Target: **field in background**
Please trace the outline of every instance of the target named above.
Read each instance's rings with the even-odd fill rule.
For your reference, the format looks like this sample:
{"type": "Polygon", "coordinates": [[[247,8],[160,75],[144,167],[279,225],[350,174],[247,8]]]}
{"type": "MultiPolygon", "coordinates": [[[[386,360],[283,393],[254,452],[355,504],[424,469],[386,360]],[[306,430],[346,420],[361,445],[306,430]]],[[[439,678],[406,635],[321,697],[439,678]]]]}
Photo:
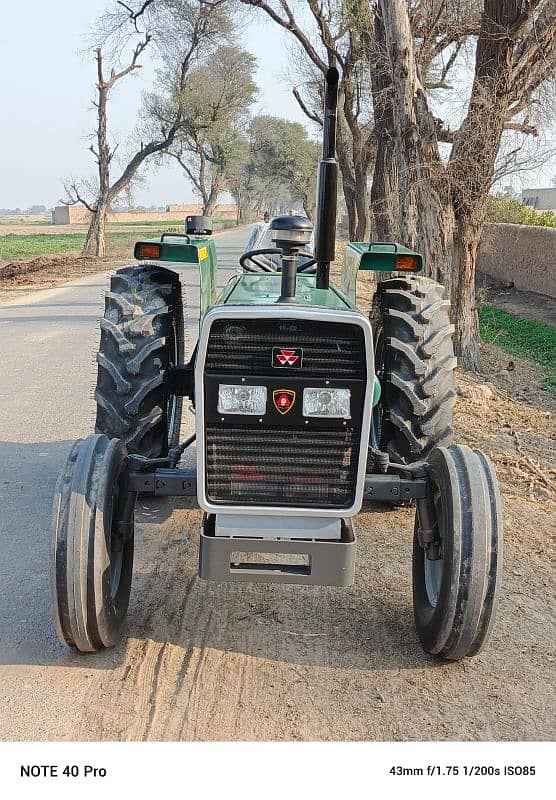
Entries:
{"type": "MultiPolygon", "coordinates": [[[[0,237],[0,260],[21,259],[62,254],[78,254],[82,249],[85,239],[85,233],[64,233],[62,234],[8,234],[0,237]]],[[[128,233],[110,232],[106,236],[108,256],[118,257],[127,255],[131,256],[134,244],[140,234],[133,232],[128,233]]],[[[153,236],[160,235],[163,231],[159,229],[151,231],[153,236]]]]}
{"type": "MultiPolygon", "coordinates": [[[[15,233],[2,231],[0,222],[0,261],[8,261],[12,259],[25,259],[45,256],[79,254],[85,241],[85,226],[63,226],[64,232],[52,232],[52,228],[59,230],[60,226],[51,226],[49,233],[15,233]]],[[[114,258],[131,257],[135,241],[146,236],[150,238],[159,236],[165,232],[184,232],[184,219],[162,223],[150,221],[139,224],[128,222],[120,222],[108,226],[106,238],[107,250],[106,256],[114,258]],[[124,227],[125,231],[111,229],[112,227],[118,229],[124,227]]],[[[221,230],[235,226],[232,220],[214,220],[215,230],[221,230]]]]}

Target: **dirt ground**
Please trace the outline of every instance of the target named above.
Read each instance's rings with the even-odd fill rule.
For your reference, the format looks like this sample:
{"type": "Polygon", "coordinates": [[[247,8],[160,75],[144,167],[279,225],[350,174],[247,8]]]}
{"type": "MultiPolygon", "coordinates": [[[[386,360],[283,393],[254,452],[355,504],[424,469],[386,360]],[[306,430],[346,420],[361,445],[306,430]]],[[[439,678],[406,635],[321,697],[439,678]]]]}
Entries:
{"type": "Polygon", "coordinates": [[[506,535],[504,580],[497,625],[489,647],[474,659],[451,665],[424,654],[415,638],[411,608],[410,562],[413,510],[369,509],[357,518],[359,545],[356,585],[347,590],[304,587],[205,584],[196,576],[198,512],[183,504],[172,512],[168,503],[145,501],[139,513],[139,554],[130,617],[133,621],[127,645],[108,655],[93,656],[88,674],[101,670],[100,707],[96,684],[84,700],[86,738],[140,740],[545,740],[554,737],[555,616],[554,543],[555,528],[553,478],[543,465],[555,454],[554,423],[542,408],[513,400],[493,384],[484,385],[471,376],[458,375],[457,439],[485,450],[496,464],[503,490],[506,535]],[[160,539],[165,517],[166,534],[160,539]]]}
{"type": "Polygon", "coordinates": [[[477,293],[479,300],[483,300],[518,316],[547,324],[556,325],[556,303],[553,298],[533,292],[529,292],[516,289],[512,284],[503,283],[486,274],[477,273],[477,293]]]}
{"type": "Polygon", "coordinates": [[[130,263],[131,259],[95,258],[84,258],[73,255],[61,255],[57,256],[42,256],[28,260],[17,260],[0,265],[0,303],[30,291],[49,288],[81,277],[87,274],[113,269],[125,264],[130,263]]]}

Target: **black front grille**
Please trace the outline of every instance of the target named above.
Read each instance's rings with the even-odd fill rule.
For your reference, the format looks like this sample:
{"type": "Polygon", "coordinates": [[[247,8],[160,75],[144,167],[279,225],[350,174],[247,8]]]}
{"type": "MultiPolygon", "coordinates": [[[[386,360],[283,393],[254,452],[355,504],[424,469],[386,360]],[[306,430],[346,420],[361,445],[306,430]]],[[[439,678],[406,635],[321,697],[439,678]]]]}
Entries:
{"type": "Polygon", "coordinates": [[[303,319],[266,319],[218,319],[213,322],[208,339],[205,366],[205,405],[204,409],[206,470],[205,487],[208,500],[214,504],[264,506],[282,506],[344,509],[354,505],[367,371],[364,332],[358,324],[326,322],[303,319]],[[267,386],[267,411],[262,417],[224,416],[217,412],[218,384],[244,380],[267,386]],[[327,379],[333,386],[349,388],[351,395],[351,419],[306,419],[302,413],[303,388],[324,386],[327,379]],[[273,406],[273,391],[290,389],[297,397],[291,413],[282,417],[273,406]],[[289,349],[301,358],[291,367],[276,366],[281,362],[277,356],[289,349]]]}
{"type": "Polygon", "coordinates": [[[226,319],[215,321],[212,326],[208,346],[205,367],[207,373],[252,375],[256,374],[269,375],[274,373],[325,377],[330,378],[364,379],[366,375],[365,346],[363,332],[360,326],[316,321],[262,319],[240,320],[226,319]],[[302,351],[302,367],[273,369],[273,348],[291,348],[302,351]]]}
{"type": "Polygon", "coordinates": [[[208,499],[213,502],[246,505],[271,505],[334,508],[350,507],[354,503],[359,438],[355,429],[309,431],[283,427],[277,428],[229,427],[211,425],[206,427],[206,467],[208,499]]]}

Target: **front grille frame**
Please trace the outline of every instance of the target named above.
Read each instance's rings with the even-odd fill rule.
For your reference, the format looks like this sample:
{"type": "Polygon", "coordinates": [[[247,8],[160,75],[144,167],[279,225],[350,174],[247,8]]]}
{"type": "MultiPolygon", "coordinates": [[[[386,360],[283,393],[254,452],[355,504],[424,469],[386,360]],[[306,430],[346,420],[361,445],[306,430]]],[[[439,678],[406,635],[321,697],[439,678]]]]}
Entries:
{"type": "MultiPolygon", "coordinates": [[[[358,513],[362,505],[370,426],[373,388],[375,378],[373,356],[372,331],[368,319],[358,311],[309,307],[279,306],[224,305],[212,307],[204,317],[201,328],[195,372],[198,497],[199,506],[208,513],[227,513],[260,515],[277,514],[289,516],[318,516],[348,518],[358,513]],[[239,321],[247,319],[276,320],[296,320],[340,323],[359,326],[364,334],[366,362],[366,376],[360,428],[361,444],[357,461],[357,471],[353,504],[347,507],[316,507],[312,505],[291,505],[247,504],[212,502],[207,493],[205,412],[205,365],[209,335],[213,322],[223,319],[239,321]]],[[[307,380],[315,381],[314,375],[307,380]]]]}

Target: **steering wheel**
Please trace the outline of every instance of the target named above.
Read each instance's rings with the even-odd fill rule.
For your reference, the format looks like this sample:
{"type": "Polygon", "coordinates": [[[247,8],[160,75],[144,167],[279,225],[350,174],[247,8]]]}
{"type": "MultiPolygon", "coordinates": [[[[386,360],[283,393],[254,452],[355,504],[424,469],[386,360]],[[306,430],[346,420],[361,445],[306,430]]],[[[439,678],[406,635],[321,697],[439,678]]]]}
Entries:
{"type": "MultiPolygon", "coordinates": [[[[276,267],[271,260],[266,258],[262,260],[256,257],[262,256],[282,254],[282,250],[278,248],[265,248],[247,251],[240,256],[239,261],[240,266],[246,271],[252,273],[264,272],[273,273],[278,273],[282,271],[276,267]],[[246,263],[251,261],[251,264],[246,263]]],[[[314,274],[315,270],[316,259],[309,257],[309,259],[301,264],[297,268],[297,273],[314,274]]],[[[309,255],[304,252],[299,255],[309,255]]]]}

